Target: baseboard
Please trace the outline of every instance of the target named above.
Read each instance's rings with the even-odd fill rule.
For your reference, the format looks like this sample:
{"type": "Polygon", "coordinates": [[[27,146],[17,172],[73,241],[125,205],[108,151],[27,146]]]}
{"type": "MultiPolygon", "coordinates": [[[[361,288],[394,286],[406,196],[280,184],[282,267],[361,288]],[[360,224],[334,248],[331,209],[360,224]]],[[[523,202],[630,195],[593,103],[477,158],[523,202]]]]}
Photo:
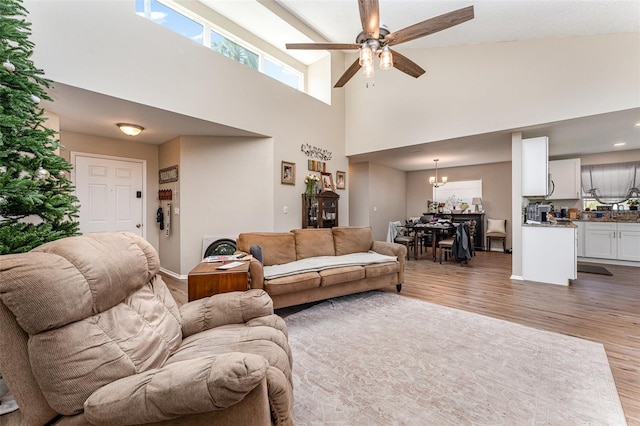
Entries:
{"type": "Polygon", "coordinates": [[[640,262],[610,259],[592,258],[584,257],[578,257],[576,261],[587,263],[606,264],[623,266],[640,267],[640,262]]]}
{"type": "Polygon", "coordinates": [[[522,276],[518,275],[511,275],[510,278],[512,280],[524,281],[524,278],[522,276]]]}
{"type": "Polygon", "coordinates": [[[188,279],[188,276],[186,275],[181,275],[174,272],[161,267],[160,270],[160,272],[169,276],[176,279],[180,280],[184,280],[188,279]]]}

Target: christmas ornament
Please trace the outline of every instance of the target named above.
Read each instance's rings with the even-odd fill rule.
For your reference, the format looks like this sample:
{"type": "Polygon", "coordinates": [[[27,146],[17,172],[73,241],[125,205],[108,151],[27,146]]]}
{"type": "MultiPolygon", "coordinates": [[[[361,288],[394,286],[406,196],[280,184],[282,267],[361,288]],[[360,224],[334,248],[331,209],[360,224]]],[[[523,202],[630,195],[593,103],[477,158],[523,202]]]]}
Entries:
{"type": "Polygon", "coordinates": [[[41,100],[38,96],[32,94],[31,96],[31,100],[36,104],[39,104],[41,100]]]}
{"type": "Polygon", "coordinates": [[[66,174],[67,173],[63,170],[60,170],[58,174],[59,178],[65,178],[66,174]]]}
{"type": "Polygon", "coordinates": [[[15,65],[13,64],[8,60],[4,61],[6,62],[3,62],[2,66],[6,69],[11,73],[13,73],[15,70],[15,65]]]}
{"type": "Polygon", "coordinates": [[[0,173],[2,174],[6,173],[7,169],[7,167],[5,166],[0,166],[0,173]]]}
{"type": "Polygon", "coordinates": [[[35,175],[36,179],[43,180],[48,179],[50,176],[50,172],[47,170],[41,167],[40,167],[36,170],[35,175]]]}

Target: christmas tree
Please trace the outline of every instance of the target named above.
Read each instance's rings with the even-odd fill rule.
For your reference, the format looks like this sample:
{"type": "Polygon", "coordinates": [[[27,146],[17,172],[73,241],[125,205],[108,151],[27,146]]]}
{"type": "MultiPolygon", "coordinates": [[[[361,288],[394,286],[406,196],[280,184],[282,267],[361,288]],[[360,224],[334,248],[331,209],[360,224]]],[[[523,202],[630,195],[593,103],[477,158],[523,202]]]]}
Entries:
{"type": "Polygon", "coordinates": [[[34,45],[30,40],[30,24],[25,19],[27,12],[19,0],[1,0],[0,5],[0,104],[0,254],[25,252],[43,243],[77,234],[79,225],[75,220],[78,216],[78,205],[69,176],[72,164],[56,154],[60,146],[55,131],[45,127],[44,111],[39,105],[41,99],[51,100],[45,91],[52,83],[44,77],[44,72],[36,68],[31,60],[34,45]]]}

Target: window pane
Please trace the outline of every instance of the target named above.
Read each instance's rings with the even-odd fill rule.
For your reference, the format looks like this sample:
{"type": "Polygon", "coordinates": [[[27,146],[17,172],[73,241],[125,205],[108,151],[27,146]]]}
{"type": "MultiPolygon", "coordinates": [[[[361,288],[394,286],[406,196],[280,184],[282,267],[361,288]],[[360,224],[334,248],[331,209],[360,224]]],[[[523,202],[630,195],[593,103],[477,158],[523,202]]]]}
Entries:
{"type": "Polygon", "coordinates": [[[211,49],[216,51],[231,59],[248,66],[253,69],[258,70],[259,59],[259,55],[247,49],[219,34],[211,30],[211,49]]]}
{"type": "Polygon", "coordinates": [[[296,73],[292,72],[283,65],[272,60],[268,58],[264,58],[264,68],[263,72],[267,75],[295,89],[300,89],[300,76],[296,73]]]}
{"type": "Polygon", "coordinates": [[[202,25],[155,0],[150,0],[150,11],[145,11],[144,6],[145,0],[136,0],[136,12],[147,17],[151,20],[175,32],[202,44],[203,40],[203,25],[202,25]]]}

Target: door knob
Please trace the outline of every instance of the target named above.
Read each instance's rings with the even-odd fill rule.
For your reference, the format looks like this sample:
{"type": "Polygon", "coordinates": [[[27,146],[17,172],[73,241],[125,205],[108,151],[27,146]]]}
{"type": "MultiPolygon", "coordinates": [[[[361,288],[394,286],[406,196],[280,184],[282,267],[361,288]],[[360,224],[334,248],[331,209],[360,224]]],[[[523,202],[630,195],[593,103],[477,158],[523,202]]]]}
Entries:
{"type": "Polygon", "coordinates": [[[136,228],[141,228],[142,226],[142,224],[138,223],[137,225],[136,223],[136,228]]]}

